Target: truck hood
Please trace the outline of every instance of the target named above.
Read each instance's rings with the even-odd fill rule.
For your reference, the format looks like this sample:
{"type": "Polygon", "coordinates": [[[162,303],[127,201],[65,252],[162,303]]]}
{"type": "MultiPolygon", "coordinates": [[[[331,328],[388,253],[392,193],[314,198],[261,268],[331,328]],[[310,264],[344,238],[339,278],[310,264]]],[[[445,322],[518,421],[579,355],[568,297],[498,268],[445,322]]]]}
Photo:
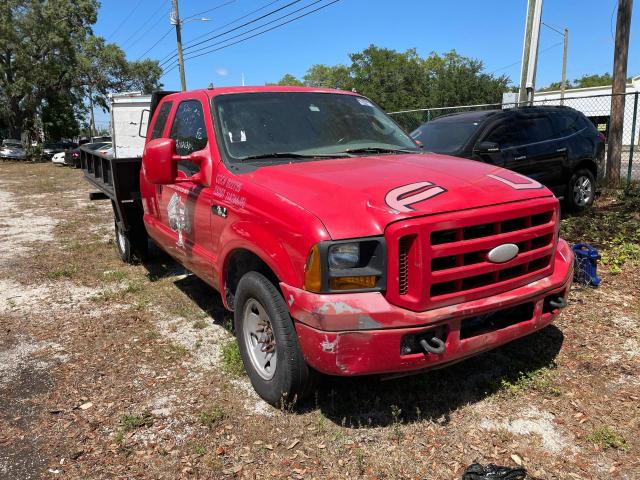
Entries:
{"type": "Polygon", "coordinates": [[[402,154],[344,158],[282,164],[257,169],[247,175],[253,182],[282,196],[311,212],[321,220],[334,240],[383,234],[385,227],[390,223],[404,218],[456,211],[553,195],[550,191],[536,182],[506,169],[475,161],[437,154],[402,154]]]}

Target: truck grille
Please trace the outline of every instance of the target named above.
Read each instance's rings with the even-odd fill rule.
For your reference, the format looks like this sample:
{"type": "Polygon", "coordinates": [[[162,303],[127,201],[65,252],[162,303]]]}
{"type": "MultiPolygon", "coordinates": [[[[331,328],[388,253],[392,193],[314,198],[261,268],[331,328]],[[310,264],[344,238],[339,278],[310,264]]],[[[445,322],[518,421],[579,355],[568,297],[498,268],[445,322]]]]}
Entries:
{"type": "Polygon", "coordinates": [[[556,200],[547,198],[528,202],[524,205],[516,204],[412,219],[389,226],[387,234],[387,246],[397,245],[397,265],[390,265],[390,274],[397,273],[397,289],[391,281],[387,293],[388,301],[419,311],[481,298],[512,289],[548,275],[552,272],[557,234],[558,209],[556,200]],[[497,246],[511,242],[519,247],[516,257],[504,263],[492,263],[487,259],[488,252],[497,246]]]}

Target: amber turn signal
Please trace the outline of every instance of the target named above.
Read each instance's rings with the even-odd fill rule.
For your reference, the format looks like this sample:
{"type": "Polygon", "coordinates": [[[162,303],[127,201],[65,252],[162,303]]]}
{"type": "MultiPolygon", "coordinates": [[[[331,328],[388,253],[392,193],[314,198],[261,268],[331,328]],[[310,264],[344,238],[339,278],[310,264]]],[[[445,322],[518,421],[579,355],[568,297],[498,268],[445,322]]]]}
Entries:
{"type": "Polygon", "coordinates": [[[316,292],[320,292],[322,288],[322,282],[321,263],[318,245],[314,245],[309,254],[305,267],[304,287],[306,291],[316,292]]]}
{"type": "Polygon", "coordinates": [[[351,277],[339,277],[331,278],[329,282],[331,290],[344,290],[367,289],[373,288],[376,286],[377,278],[376,276],[353,276],[351,277]]]}

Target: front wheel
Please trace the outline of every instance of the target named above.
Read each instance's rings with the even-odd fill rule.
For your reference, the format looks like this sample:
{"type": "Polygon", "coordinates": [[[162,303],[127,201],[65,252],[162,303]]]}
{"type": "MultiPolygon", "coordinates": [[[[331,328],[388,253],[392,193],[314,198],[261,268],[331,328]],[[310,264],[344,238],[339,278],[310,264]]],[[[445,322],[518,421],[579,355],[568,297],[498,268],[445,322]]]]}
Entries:
{"type": "Polygon", "coordinates": [[[588,170],[584,169],[580,169],[575,172],[570,179],[566,190],[565,199],[568,209],[573,213],[580,213],[591,207],[594,201],[596,188],[595,185],[595,180],[592,173],[588,170]]]}
{"type": "Polygon", "coordinates": [[[235,330],[240,352],[246,371],[255,390],[262,399],[274,406],[291,405],[301,400],[308,389],[310,373],[301,351],[293,323],[282,295],[268,279],[258,272],[249,272],[242,277],[238,285],[235,304],[234,321],[235,330]]]}

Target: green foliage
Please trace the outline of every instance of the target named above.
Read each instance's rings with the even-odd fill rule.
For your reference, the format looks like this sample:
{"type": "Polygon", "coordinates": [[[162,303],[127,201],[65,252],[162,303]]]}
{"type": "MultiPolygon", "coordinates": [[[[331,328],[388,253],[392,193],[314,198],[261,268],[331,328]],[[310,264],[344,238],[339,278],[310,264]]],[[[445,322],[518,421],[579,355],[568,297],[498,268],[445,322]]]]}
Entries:
{"type": "Polygon", "coordinates": [[[124,431],[130,431],[142,427],[149,427],[153,425],[153,418],[150,412],[145,411],[140,414],[127,414],[122,416],[120,420],[120,425],[124,431]]]}
{"type": "Polygon", "coordinates": [[[555,396],[561,396],[561,391],[555,384],[555,371],[547,367],[543,367],[529,372],[523,373],[513,382],[503,379],[500,384],[501,389],[511,394],[515,395],[523,391],[532,389],[544,394],[555,396]]]}
{"type": "Polygon", "coordinates": [[[268,84],[268,85],[289,86],[301,86],[304,84],[294,76],[290,74],[286,73],[277,83],[268,84]]]}
{"type": "Polygon", "coordinates": [[[236,339],[231,339],[224,344],[222,348],[222,361],[223,369],[228,373],[234,376],[242,376],[246,374],[236,339]]]}
{"type": "Polygon", "coordinates": [[[611,273],[618,273],[624,264],[630,262],[640,262],[640,193],[619,193],[608,197],[604,197],[599,201],[607,206],[591,209],[582,215],[564,218],[561,223],[561,235],[571,243],[586,241],[592,245],[600,249],[602,264],[608,267],[611,273]]]}
{"type": "Polygon", "coordinates": [[[201,424],[207,427],[211,428],[214,426],[226,417],[224,410],[220,406],[214,405],[203,411],[199,414],[199,420],[201,424]]]}
{"type": "Polygon", "coordinates": [[[588,440],[597,445],[604,450],[607,450],[611,448],[623,450],[627,450],[628,446],[625,438],[606,425],[603,427],[600,427],[593,431],[587,438],[588,440]]]}
{"type": "Polygon", "coordinates": [[[301,81],[289,74],[285,75],[278,84],[285,85],[300,85],[347,90],[355,89],[360,93],[370,98],[388,111],[415,108],[437,107],[479,103],[495,103],[501,101],[502,93],[507,89],[510,79],[505,76],[496,77],[484,72],[483,62],[462,56],[453,50],[442,55],[433,52],[426,58],[421,57],[414,48],[401,52],[371,45],[361,52],[350,54],[351,64],[330,66],[319,64],[311,66],[301,81]]]}
{"type": "MultiPolygon", "coordinates": [[[[613,79],[611,75],[608,72],[603,74],[593,74],[585,75],[572,81],[567,80],[565,84],[565,88],[583,88],[612,85],[613,79]]],[[[561,82],[553,82],[548,86],[540,89],[540,91],[546,91],[559,90],[561,87],[561,82]]],[[[631,82],[631,76],[626,81],[631,82]]]]}
{"type": "Polygon", "coordinates": [[[77,133],[79,120],[86,111],[85,98],[90,103],[94,100],[101,108],[106,108],[106,94],[120,90],[138,90],[149,91],[158,86],[161,72],[158,62],[149,60],[129,62],[120,48],[114,44],[107,44],[103,38],[92,35],[91,26],[97,21],[98,0],[5,0],[0,8],[0,126],[7,129],[11,137],[18,138],[23,131],[36,138],[38,111],[42,108],[42,126],[47,136],[54,140],[77,133]]]}

